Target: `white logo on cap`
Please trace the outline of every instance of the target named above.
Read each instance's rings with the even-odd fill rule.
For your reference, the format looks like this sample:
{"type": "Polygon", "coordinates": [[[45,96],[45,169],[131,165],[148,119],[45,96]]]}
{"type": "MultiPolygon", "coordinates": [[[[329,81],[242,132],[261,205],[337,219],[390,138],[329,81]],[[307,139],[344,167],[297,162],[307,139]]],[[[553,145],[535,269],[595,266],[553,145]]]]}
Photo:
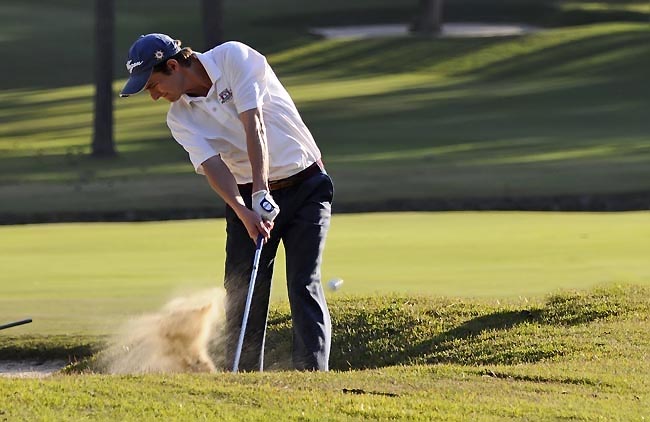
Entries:
{"type": "Polygon", "coordinates": [[[157,50],[154,54],[155,59],[160,60],[164,58],[164,54],[162,50],[157,50]]]}
{"type": "Polygon", "coordinates": [[[143,62],[144,61],[140,61],[132,63],[131,59],[126,62],[126,67],[129,73],[132,73],[134,68],[142,64],[143,62]]]}

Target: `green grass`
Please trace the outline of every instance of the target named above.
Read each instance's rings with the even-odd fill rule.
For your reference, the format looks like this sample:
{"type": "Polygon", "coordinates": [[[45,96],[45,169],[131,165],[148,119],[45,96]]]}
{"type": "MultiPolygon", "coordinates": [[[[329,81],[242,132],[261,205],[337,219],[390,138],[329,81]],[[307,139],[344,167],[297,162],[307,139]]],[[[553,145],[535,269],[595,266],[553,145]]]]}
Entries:
{"type": "MultiPolygon", "coordinates": [[[[264,420],[268,419],[337,420],[559,420],[639,420],[650,411],[646,400],[650,392],[647,357],[650,304],[648,257],[648,212],[606,214],[558,213],[418,213],[335,215],[327,249],[324,277],[342,276],[346,281],[342,291],[328,294],[333,322],[332,373],[286,373],[290,339],[289,314],[278,268],[267,340],[267,362],[274,371],[260,374],[110,376],[75,372],[94,361],[75,366],[70,372],[39,380],[0,380],[0,415],[9,420],[264,420]]],[[[107,336],[127,317],[154,309],[176,294],[220,284],[223,261],[223,219],[157,223],[32,225],[0,228],[0,291],[0,321],[32,316],[35,323],[0,332],[0,360],[22,358],[83,359],[102,347],[107,336]]]]}
{"type": "MultiPolygon", "coordinates": [[[[642,326],[649,308],[647,300],[648,288],[616,286],[591,290],[587,292],[566,292],[548,296],[541,304],[538,298],[514,301],[508,304],[476,299],[442,299],[417,295],[358,297],[335,300],[332,307],[334,340],[332,348],[331,367],[338,370],[375,368],[406,364],[516,365],[585,356],[602,348],[608,349],[616,346],[587,336],[590,330],[606,331],[615,325],[623,327],[620,320],[628,320],[627,330],[635,331],[635,317],[642,326]],[[619,319],[614,323],[605,322],[609,318],[619,319]]],[[[291,326],[288,307],[284,306],[272,314],[269,337],[270,361],[288,357],[291,341],[291,326]]],[[[624,331],[621,327],[613,336],[621,340],[624,331]]],[[[639,353],[647,341],[637,345],[639,353]]]]}
{"type": "MultiPolygon", "coordinates": [[[[646,115],[650,93],[645,71],[650,65],[650,31],[640,2],[581,3],[528,2],[525,7],[509,1],[489,12],[476,4],[463,9],[463,2],[450,2],[450,20],[460,20],[454,9],[465,10],[467,20],[495,20],[498,16],[555,27],[541,33],[523,37],[491,39],[431,40],[421,38],[326,41],[305,34],[308,24],[331,24],[358,19],[369,22],[406,20],[411,6],[382,1],[360,14],[368,2],[351,7],[340,1],[310,3],[297,12],[291,1],[228,6],[228,36],[248,42],[264,51],[291,93],[319,143],[337,188],[337,201],[342,209],[385,207],[387,203],[443,199],[604,194],[647,192],[650,188],[648,126],[646,115]],[[576,9],[584,15],[574,20],[576,9]]],[[[46,79],[38,76],[49,55],[30,54],[35,48],[22,48],[9,65],[15,66],[0,95],[0,196],[0,214],[37,215],[47,212],[92,212],[134,210],[197,209],[221,209],[221,202],[202,179],[194,174],[183,150],[172,140],[164,123],[166,104],[154,104],[145,96],[115,101],[116,142],[120,155],[117,160],[100,161],[87,158],[92,131],[91,38],[79,35],[90,31],[90,5],[70,0],[54,9],[35,0],[2,6],[8,23],[0,42],[42,43],[43,39],[77,45],[75,56],[64,50],[65,66],[53,66],[46,79]],[[82,16],[73,26],[57,27],[61,37],[37,35],[58,15],[82,16]],[[27,30],[14,27],[9,22],[27,22],[27,30]]],[[[175,33],[190,45],[201,46],[197,28],[190,29],[196,4],[188,4],[189,14],[181,22],[170,1],[160,3],[155,20],[139,5],[118,5],[118,47],[121,57],[136,33],[159,30],[175,33]]],[[[125,73],[117,63],[115,91],[120,90],[125,73]]]]}
{"type": "MultiPolygon", "coordinates": [[[[650,410],[647,400],[650,389],[647,376],[650,367],[647,360],[650,292],[647,287],[627,286],[555,294],[540,300],[503,304],[474,299],[440,299],[408,296],[338,299],[332,302],[334,332],[332,361],[338,369],[327,373],[273,372],[243,374],[112,376],[96,374],[57,375],[43,380],[11,380],[0,378],[0,410],[7,420],[140,420],[147,419],[182,420],[395,420],[502,421],[607,420],[620,421],[643,420],[650,410]],[[345,365],[369,369],[347,370],[345,365]]],[[[277,339],[273,347],[288,342],[286,307],[273,310],[268,337],[277,339]]],[[[269,354],[278,354],[277,346],[269,354]]]]}
{"type": "MultiPolygon", "coordinates": [[[[564,288],[586,288],[603,283],[621,282],[646,284],[650,282],[650,268],[647,263],[650,215],[646,212],[616,214],[546,213],[413,213],[338,215],[334,217],[325,255],[323,279],[341,277],[346,281],[340,294],[386,294],[390,292],[472,297],[477,296],[499,299],[535,296],[564,288]]],[[[107,333],[125,316],[156,309],[173,296],[192,290],[222,285],[225,237],[224,220],[217,219],[158,223],[30,225],[0,228],[0,268],[0,320],[14,320],[24,316],[34,317],[34,324],[13,330],[33,334],[107,333]]],[[[276,267],[273,295],[278,300],[287,300],[282,255],[276,267]]]]}
{"type": "MultiPolygon", "coordinates": [[[[0,420],[435,420],[464,421],[647,420],[650,416],[648,343],[650,290],[648,212],[618,214],[444,213],[335,215],[327,250],[323,278],[342,277],[346,280],[342,291],[328,294],[334,326],[331,373],[296,373],[118,376],[73,373],[40,380],[0,380],[0,420]]],[[[252,0],[226,3],[226,36],[247,42],[265,53],[290,91],[319,142],[337,189],[336,207],[380,207],[390,201],[422,201],[445,198],[645,192],[649,191],[648,88],[646,70],[650,64],[647,3],[636,0],[584,1],[508,0],[493,4],[469,0],[446,1],[447,21],[524,22],[550,29],[535,35],[504,39],[323,41],[307,34],[307,26],[407,21],[416,1],[397,4],[392,0],[307,2],[252,0]]],[[[39,215],[49,212],[82,212],[211,208],[222,206],[200,178],[193,175],[184,153],[171,139],[163,123],[166,106],[138,97],[116,103],[116,137],[120,158],[109,162],[88,159],[92,114],[92,3],[80,1],[9,0],[0,6],[0,45],[10,52],[0,85],[0,214],[39,215]]],[[[170,297],[222,283],[224,232],[222,219],[164,223],[17,226],[0,228],[0,323],[31,316],[35,323],[0,332],[0,358],[84,358],[101,347],[107,336],[127,317],[159,308],[170,297]]],[[[182,3],[161,0],[155,3],[118,1],[117,57],[121,58],[137,34],[156,31],[169,32],[201,50],[197,0],[182,3]]],[[[268,341],[268,359],[280,370],[287,360],[290,335],[281,258],[276,273],[268,341]]],[[[115,66],[118,79],[125,77],[120,58],[115,66]]]]}

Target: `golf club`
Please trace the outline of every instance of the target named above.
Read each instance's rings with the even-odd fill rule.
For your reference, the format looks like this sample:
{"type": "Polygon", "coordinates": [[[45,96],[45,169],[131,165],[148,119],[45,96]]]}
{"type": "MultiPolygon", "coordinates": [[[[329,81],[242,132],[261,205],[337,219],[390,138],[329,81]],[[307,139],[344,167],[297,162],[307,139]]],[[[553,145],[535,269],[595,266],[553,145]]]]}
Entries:
{"type": "Polygon", "coordinates": [[[254,289],[256,276],[257,276],[258,269],[263,243],[263,236],[260,234],[257,239],[256,247],[251,274],[246,302],[243,316],[242,323],[234,360],[232,373],[238,372],[239,363],[241,355],[245,333],[247,325],[254,289]]]}
{"type": "Polygon", "coordinates": [[[2,325],[0,325],[0,330],[2,330],[13,327],[30,323],[33,321],[31,320],[33,319],[30,318],[26,319],[9,323],[2,325]]]}

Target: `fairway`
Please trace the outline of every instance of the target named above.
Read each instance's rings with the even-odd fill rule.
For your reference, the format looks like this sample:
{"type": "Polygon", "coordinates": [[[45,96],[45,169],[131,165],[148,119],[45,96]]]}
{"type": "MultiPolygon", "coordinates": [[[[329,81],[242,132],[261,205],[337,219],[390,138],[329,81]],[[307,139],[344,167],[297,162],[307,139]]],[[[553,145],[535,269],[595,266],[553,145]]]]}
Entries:
{"type": "MultiPolygon", "coordinates": [[[[650,284],[650,269],[647,258],[650,254],[650,212],[612,214],[554,213],[412,213],[335,215],[326,248],[323,280],[340,277],[346,281],[339,292],[328,292],[330,296],[387,294],[392,292],[453,297],[482,297],[497,300],[514,300],[543,295],[563,289],[581,289],[603,284],[620,283],[650,284]]],[[[224,219],[153,223],[71,224],[0,227],[0,292],[0,322],[25,317],[34,317],[34,324],[20,328],[21,333],[57,334],[74,333],[102,334],[111,332],[125,317],[158,308],[171,297],[200,289],[222,285],[225,237],[224,219]]],[[[274,301],[286,301],[283,255],[276,264],[273,293],[274,301]]]]}

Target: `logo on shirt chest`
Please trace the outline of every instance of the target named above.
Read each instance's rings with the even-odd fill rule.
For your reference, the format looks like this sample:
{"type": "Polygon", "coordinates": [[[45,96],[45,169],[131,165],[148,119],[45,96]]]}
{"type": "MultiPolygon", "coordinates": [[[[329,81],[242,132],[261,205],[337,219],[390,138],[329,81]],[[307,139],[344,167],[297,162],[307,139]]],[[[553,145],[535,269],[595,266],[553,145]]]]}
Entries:
{"type": "Polygon", "coordinates": [[[232,100],[232,91],[228,88],[226,88],[218,94],[220,103],[223,104],[232,100]]]}

